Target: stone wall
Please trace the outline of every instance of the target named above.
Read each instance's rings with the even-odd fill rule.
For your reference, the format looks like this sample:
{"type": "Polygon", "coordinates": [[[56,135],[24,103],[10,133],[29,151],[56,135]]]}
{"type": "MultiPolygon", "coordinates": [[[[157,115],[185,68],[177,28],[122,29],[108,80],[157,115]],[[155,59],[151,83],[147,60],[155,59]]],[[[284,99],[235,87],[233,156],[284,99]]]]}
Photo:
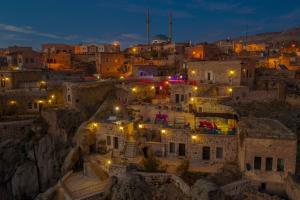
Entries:
{"type": "Polygon", "coordinates": [[[24,136],[26,135],[26,131],[29,131],[32,125],[33,121],[34,120],[22,120],[24,121],[19,121],[1,122],[0,125],[0,141],[3,141],[7,139],[17,138],[21,137],[20,136],[21,133],[23,137],[24,136]]]}
{"type": "Polygon", "coordinates": [[[251,102],[255,101],[266,102],[279,99],[278,98],[278,90],[255,90],[249,91],[249,89],[245,87],[241,87],[239,88],[235,88],[233,89],[232,98],[234,102],[242,102],[244,103],[251,102]]]}
{"type": "Polygon", "coordinates": [[[250,183],[252,182],[248,180],[240,180],[235,182],[222,186],[221,189],[226,195],[232,196],[236,196],[240,195],[244,192],[251,190],[254,186],[250,183]]]}
{"type": "Polygon", "coordinates": [[[175,175],[171,174],[161,173],[149,173],[137,172],[136,174],[140,175],[145,179],[146,183],[151,184],[149,185],[159,186],[170,182],[175,184],[185,195],[190,196],[191,192],[191,188],[179,177],[175,175]]]}
{"type": "Polygon", "coordinates": [[[298,182],[296,182],[295,177],[294,179],[293,175],[289,174],[286,180],[286,186],[285,186],[287,197],[288,195],[289,199],[294,200],[299,200],[300,198],[300,183],[298,182]]]}
{"type": "Polygon", "coordinates": [[[109,176],[115,176],[119,177],[120,176],[124,176],[126,174],[127,168],[125,165],[119,164],[111,164],[109,167],[108,174],[109,172],[109,176]]]}

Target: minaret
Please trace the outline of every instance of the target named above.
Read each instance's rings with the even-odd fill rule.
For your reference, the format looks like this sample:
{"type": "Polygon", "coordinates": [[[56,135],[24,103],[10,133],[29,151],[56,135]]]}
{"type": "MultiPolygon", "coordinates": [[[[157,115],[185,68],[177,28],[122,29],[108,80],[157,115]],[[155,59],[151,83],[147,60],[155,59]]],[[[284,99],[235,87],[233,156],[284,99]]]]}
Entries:
{"type": "Polygon", "coordinates": [[[169,16],[169,42],[172,42],[172,24],[173,26],[172,17],[172,13],[170,13],[169,16]]]}
{"type": "Polygon", "coordinates": [[[147,38],[148,46],[150,43],[150,20],[149,7],[147,11],[146,24],[147,38]]]}

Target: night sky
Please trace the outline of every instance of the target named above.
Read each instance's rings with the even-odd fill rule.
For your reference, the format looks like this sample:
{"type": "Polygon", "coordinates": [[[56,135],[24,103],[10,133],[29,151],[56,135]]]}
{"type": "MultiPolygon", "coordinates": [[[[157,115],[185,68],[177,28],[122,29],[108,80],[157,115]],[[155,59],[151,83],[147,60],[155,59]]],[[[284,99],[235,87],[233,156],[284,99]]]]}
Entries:
{"type": "Polygon", "coordinates": [[[194,42],[212,41],[224,38],[244,35],[247,29],[250,34],[272,31],[282,30],[300,25],[300,0],[241,0],[237,1],[229,0],[218,1],[208,0],[141,0],[137,1],[113,0],[6,0],[0,2],[0,47],[5,47],[9,45],[29,45],[39,50],[41,43],[51,42],[60,43],[68,43],[72,44],[81,43],[98,42],[102,43],[111,42],[116,40],[121,42],[121,46],[124,47],[134,43],[142,43],[146,41],[146,35],[145,14],[148,7],[150,9],[151,21],[151,34],[168,34],[168,14],[171,10],[173,14],[173,33],[175,41],[180,42],[192,40],[194,42]]]}

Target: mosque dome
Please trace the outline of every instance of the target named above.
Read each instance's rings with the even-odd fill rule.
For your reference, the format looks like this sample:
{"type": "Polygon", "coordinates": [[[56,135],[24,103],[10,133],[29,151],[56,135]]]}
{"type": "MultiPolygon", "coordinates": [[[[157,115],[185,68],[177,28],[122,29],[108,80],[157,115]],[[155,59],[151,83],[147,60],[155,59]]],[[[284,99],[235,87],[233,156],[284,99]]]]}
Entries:
{"type": "Polygon", "coordinates": [[[157,34],[159,35],[155,35],[152,39],[152,44],[160,43],[164,43],[169,41],[169,40],[168,36],[161,34],[157,34]]]}

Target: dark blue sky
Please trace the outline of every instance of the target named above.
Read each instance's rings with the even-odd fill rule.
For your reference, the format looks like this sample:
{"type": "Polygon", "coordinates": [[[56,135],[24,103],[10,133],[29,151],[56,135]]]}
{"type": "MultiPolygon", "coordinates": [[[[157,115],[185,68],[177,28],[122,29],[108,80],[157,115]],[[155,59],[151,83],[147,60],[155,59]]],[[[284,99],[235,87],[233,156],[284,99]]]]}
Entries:
{"type": "Polygon", "coordinates": [[[173,11],[173,33],[175,41],[179,42],[192,40],[194,42],[212,41],[228,37],[243,35],[248,27],[249,34],[258,33],[268,31],[276,31],[300,25],[300,0],[220,0],[216,1],[212,0],[130,0],[128,1],[122,0],[7,0],[1,2],[0,21],[0,47],[16,44],[21,45],[30,45],[40,49],[40,43],[51,42],[71,43],[90,42],[111,42],[115,40],[120,41],[123,47],[133,43],[138,43],[145,42],[146,31],[145,30],[145,12],[149,7],[151,16],[151,35],[162,33],[167,35],[168,29],[168,12],[173,11]]]}

